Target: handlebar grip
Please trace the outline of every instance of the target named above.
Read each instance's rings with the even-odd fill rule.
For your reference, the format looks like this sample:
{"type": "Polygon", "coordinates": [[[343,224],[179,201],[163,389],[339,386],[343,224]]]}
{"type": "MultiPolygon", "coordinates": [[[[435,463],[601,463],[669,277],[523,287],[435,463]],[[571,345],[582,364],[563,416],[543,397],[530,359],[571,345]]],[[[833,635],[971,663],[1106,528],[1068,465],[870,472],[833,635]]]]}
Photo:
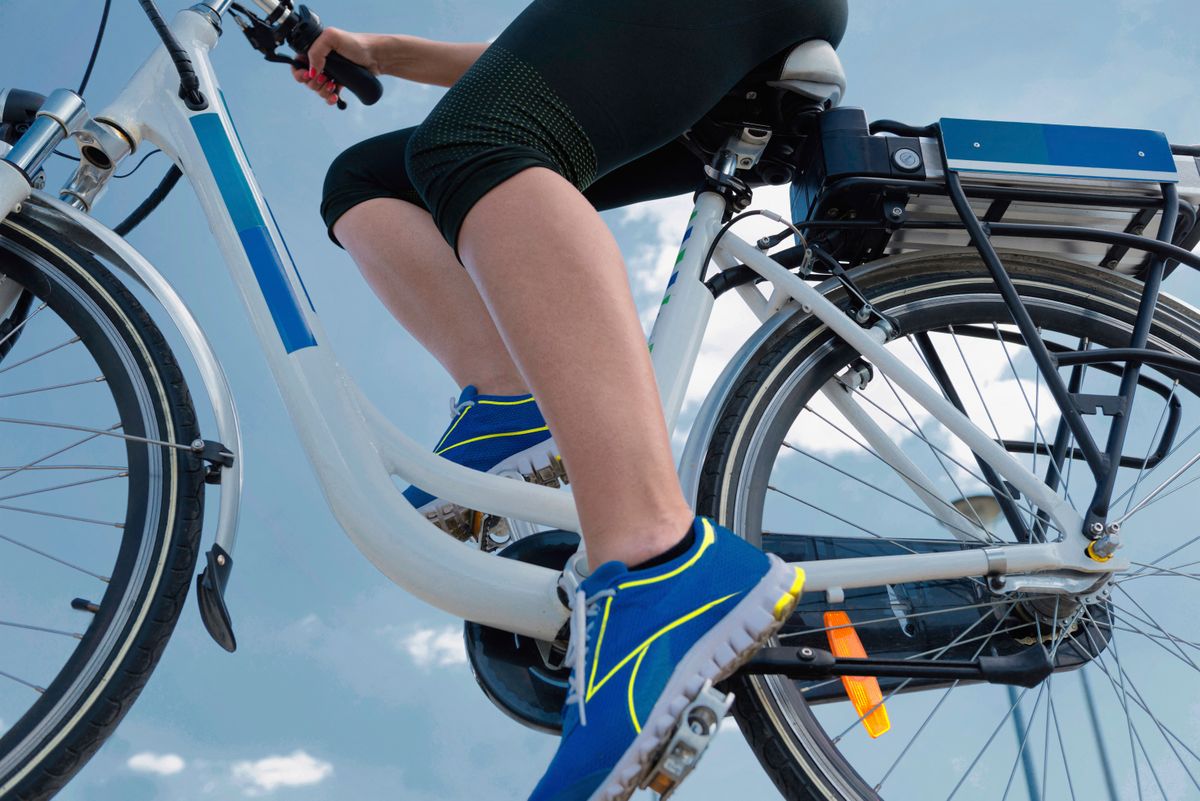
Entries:
{"type": "Polygon", "coordinates": [[[383,87],[378,78],[368,70],[335,52],[329,52],[323,72],[341,87],[349,90],[365,105],[372,105],[382,97],[383,87]]]}

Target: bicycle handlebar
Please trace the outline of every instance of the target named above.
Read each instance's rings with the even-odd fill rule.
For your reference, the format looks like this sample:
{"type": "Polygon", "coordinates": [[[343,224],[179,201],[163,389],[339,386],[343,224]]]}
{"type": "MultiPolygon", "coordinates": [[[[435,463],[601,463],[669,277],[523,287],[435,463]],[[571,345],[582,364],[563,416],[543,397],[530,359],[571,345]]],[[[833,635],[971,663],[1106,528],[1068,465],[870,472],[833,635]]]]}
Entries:
{"type": "MultiPolygon", "coordinates": [[[[382,97],[383,88],[378,78],[367,69],[351,61],[333,50],[328,54],[323,72],[339,86],[349,90],[365,105],[372,105],[382,97]]],[[[294,13],[295,21],[287,32],[287,43],[299,54],[306,55],[308,50],[324,29],[317,14],[306,6],[301,5],[294,13]]]]}

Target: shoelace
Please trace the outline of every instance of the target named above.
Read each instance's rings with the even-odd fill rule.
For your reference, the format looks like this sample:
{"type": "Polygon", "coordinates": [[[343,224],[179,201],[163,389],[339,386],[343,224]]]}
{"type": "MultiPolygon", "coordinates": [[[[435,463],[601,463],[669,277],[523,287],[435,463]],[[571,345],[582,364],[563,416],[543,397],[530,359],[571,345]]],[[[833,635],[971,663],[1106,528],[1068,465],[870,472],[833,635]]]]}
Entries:
{"type": "Polygon", "coordinates": [[[464,409],[476,405],[476,401],[470,400],[459,402],[456,396],[450,396],[449,403],[452,417],[456,416],[464,409]]]}
{"type": "Polygon", "coordinates": [[[571,610],[570,633],[566,659],[572,666],[569,681],[567,704],[576,703],[579,711],[580,725],[586,726],[586,657],[589,620],[597,616],[599,607],[596,601],[616,594],[612,589],[601,590],[589,598],[582,589],[578,589],[575,595],[571,610]]]}

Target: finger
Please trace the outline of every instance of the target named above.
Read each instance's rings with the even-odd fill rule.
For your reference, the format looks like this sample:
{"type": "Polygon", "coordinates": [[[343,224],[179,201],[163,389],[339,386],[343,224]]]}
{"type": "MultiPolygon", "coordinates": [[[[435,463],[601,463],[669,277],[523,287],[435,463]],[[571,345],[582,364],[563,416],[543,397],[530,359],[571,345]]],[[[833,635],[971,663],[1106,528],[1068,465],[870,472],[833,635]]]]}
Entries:
{"type": "Polygon", "coordinates": [[[307,54],[308,63],[317,73],[321,73],[324,69],[327,56],[334,48],[334,41],[336,37],[335,29],[327,28],[313,43],[309,48],[307,54]]]}
{"type": "Polygon", "coordinates": [[[292,74],[295,80],[300,83],[307,83],[308,79],[308,72],[307,68],[300,68],[292,67],[292,74]]]}

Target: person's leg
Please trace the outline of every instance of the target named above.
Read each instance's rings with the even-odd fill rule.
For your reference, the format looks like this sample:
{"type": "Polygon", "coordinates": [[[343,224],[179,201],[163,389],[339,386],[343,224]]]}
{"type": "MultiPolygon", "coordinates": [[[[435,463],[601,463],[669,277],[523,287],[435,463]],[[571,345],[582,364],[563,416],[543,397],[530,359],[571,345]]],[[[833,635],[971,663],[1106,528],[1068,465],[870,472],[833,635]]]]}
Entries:
{"type": "Polygon", "coordinates": [[[333,161],[326,176],[321,210],[332,240],[346,248],[370,286],[394,317],[446,368],[460,388],[473,384],[481,395],[517,395],[529,392],[526,383],[513,363],[475,287],[434,224],[405,170],[404,153],[413,127],[368,139],[349,148],[333,161]]]}
{"type": "Polygon", "coordinates": [[[617,247],[602,220],[581,193],[600,176],[668,143],[717,103],[749,70],[805,36],[839,37],[846,13],[843,2],[779,2],[732,11],[722,2],[648,4],[626,0],[599,7],[583,0],[547,0],[530,5],[452,88],[408,142],[408,172],[439,227],[476,282],[506,344],[541,405],[570,473],[590,564],[613,560],[635,565],[683,540],[691,516],[677,480],[651,364],[617,247]]]}
{"type": "MultiPolygon", "coordinates": [[[[517,364],[544,406],[572,480],[592,572],[573,594],[568,660],[571,666],[561,745],[531,797],[536,801],[619,801],[650,780],[654,762],[685,709],[708,687],[728,677],[781,627],[797,604],[804,573],[689,510],[674,471],[653,372],[615,242],[581,191],[608,171],[672,140],[759,63],[807,36],[839,38],[846,10],[842,0],[729,4],[721,0],[614,0],[598,5],[588,0],[535,0],[445,96],[409,142],[407,166],[441,233],[468,269],[517,364]]],[[[718,718],[732,699],[705,700],[718,718]]]]}
{"type": "Polygon", "coordinates": [[[694,516],[680,491],[646,342],[628,286],[623,260],[609,230],[589,202],[559,174],[541,167],[519,173],[486,194],[466,216],[459,239],[459,252],[544,412],[570,474],[591,566],[612,560],[635,564],[664,552],[683,538],[694,516]]]}
{"type": "Polygon", "coordinates": [[[457,262],[426,210],[394,198],[373,198],[350,208],[334,225],[334,233],[348,251],[371,288],[398,321],[445,367],[460,387],[474,385],[482,395],[517,395],[529,392],[526,383],[510,357],[474,284],[457,262]]]}

